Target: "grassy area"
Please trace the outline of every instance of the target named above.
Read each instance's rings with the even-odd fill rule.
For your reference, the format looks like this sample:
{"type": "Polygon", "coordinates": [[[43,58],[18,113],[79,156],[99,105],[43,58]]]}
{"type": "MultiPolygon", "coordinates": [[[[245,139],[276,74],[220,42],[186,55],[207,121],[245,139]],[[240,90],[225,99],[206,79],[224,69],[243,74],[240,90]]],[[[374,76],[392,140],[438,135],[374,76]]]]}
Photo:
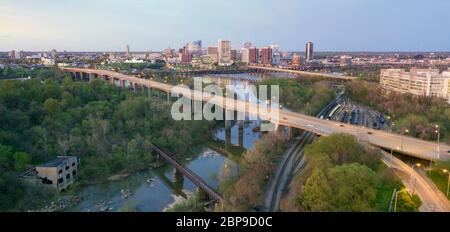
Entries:
{"type": "Polygon", "coordinates": [[[389,183],[384,183],[377,186],[376,206],[376,210],[379,212],[388,212],[391,200],[394,190],[394,189],[398,189],[397,190],[402,188],[402,184],[399,182],[391,182],[389,183]]]}
{"type": "MultiPolygon", "coordinates": [[[[432,170],[430,174],[430,172],[428,172],[428,175],[430,178],[435,184],[439,189],[441,191],[446,195],[447,191],[448,181],[448,174],[446,174],[439,170],[432,170]]],[[[450,201],[450,197],[448,196],[447,197],[450,201]]]]}

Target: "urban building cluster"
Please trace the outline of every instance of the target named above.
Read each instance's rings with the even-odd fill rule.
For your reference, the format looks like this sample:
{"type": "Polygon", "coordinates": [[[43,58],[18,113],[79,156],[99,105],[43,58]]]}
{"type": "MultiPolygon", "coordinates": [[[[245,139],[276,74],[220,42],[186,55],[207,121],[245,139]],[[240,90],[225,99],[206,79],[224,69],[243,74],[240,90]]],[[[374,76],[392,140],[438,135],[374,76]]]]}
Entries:
{"type": "Polygon", "coordinates": [[[450,102],[450,69],[441,73],[439,69],[419,69],[413,68],[408,72],[403,69],[382,69],[380,73],[380,87],[385,91],[390,92],[394,92],[402,94],[409,94],[419,96],[434,97],[446,99],[449,104],[450,102]]]}
{"type": "Polygon", "coordinates": [[[21,50],[13,50],[8,53],[8,57],[13,60],[21,60],[25,59],[34,61],[34,63],[40,63],[47,66],[55,65],[56,64],[57,52],[54,48],[49,52],[45,52],[43,51],[39,53],[35,54],[29,54],[21,50]]]}
{"type": "Polygon", "coordinates": [[[274,66],[288,66],[299,67],[307,62],[312,62],[314,58],[313,42],[309,42],[306,44],[305,57],[299,55],[295,53],[283,52],[279,50],[279,46],[275,44],[259,48],[255,46],[254,47],[250,41],[243,44],[242,48],[238,49],[233,49],[231,42],[232,41],[220,39],[217,44],[203,48],[201,40],[194,41],[188,43],[177,51],[171,48],[170,47],[164,50],[164,57],[169,64],[175,64],[191,65],[194,67],[200,67],[207,68],[216,64],[220,66],[228,66],[234,63],[239,63],[251,65],[274,66]]]}

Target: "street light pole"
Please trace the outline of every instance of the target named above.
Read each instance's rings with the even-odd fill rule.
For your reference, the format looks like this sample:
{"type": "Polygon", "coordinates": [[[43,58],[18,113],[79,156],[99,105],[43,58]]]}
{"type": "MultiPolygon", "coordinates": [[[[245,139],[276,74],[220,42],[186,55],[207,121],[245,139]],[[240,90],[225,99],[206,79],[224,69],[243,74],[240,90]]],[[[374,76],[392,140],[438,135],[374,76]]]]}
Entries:
{"type": "Polygon", "coordinates": [[[447,187],[446,196],[448,197],[449,196],[450,182],[450,172],[448,170],[444,169],[443,172],[447,174],[448,174],[448,180],[447,187]]]}
{"type": "Polygon", "coordinates": [[[439,125],[435,125],[436,130],[435,131],[437,134],[437,159],[440,159],[440,130],[439,125]]]}
{"type": "Polygon", "coordinates": [[[417,164],[412,165],[410,175],[410,183],[413,188],[413,194],[414,192],[413,177],[414,166],[415,167],[419,167],[422,165],[419,163],[415,163],[417,164]]]}

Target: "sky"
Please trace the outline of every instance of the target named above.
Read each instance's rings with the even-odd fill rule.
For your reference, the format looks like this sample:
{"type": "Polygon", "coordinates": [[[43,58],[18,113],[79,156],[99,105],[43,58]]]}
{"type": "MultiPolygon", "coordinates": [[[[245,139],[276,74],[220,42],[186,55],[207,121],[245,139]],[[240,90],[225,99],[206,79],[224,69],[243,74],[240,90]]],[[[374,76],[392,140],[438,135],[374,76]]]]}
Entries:
{"type": "Polygon", "coordinates": [[[160,51],[168,47],[179,48],[190,41],[201,39],[204,46],[217,44],[218,39],[229,39],[234,48],[240,48],[244,42],[249,41],[256,46],[266,46],[272,44],[278,44],[281,50],[294,51],[304,51],[306,41],[314,41],[316,51],[450,51],[450,1],[444,0],[119,0],[0,0],[0,51],[9,51],[15,49],[29,51],[37,51],[54,49],[72,51],[123,51],[128,43],[131,51],[160,51]]]}

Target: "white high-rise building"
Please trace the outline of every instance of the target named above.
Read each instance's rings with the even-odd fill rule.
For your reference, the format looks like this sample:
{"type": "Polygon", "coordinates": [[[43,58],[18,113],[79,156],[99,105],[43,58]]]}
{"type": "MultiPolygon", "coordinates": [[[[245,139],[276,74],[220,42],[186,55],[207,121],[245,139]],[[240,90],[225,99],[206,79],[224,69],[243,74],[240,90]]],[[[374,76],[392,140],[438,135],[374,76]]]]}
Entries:
{"type": "Polygon", "coordinates": [[[271,50],[272,48],[272,63],[273,65],[277,65],[279,64],[281,59],[281,55],[279,51],[279,46],[276,44],[272,44],[273,45],[270,45],[271,50]]]}
{"type": "Polygon", "coordinates": [[[241,51],[241,61],[244,63],[248,64],[250,63],[249,48],[242,48],[241,51]]]}
{"type": "Polygon", "coordinates": [[[218,55],[219,59],[218,60],[218,64],[222,66],[227,66],[232,64],[231,59],[231,44],[229,40],[219,40],[218,43],[218,55]]]}

